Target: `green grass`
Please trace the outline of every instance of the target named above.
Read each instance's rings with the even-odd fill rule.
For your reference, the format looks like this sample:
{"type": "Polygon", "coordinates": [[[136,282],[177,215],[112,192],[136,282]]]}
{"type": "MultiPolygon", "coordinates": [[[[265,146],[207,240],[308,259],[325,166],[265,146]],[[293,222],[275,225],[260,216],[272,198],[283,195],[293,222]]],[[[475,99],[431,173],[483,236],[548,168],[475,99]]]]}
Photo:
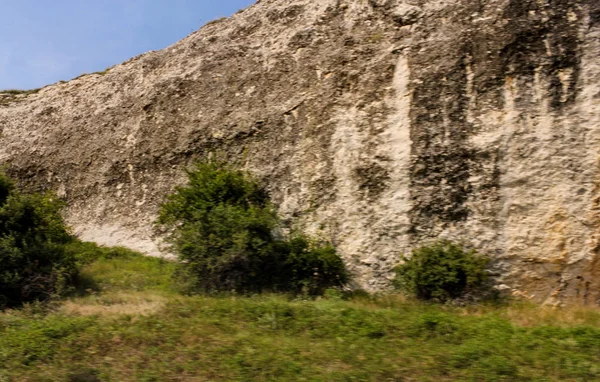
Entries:
{"type": "Polygon", "coordinates": [[[307,300],[278,295],[205,297],[179,295],[172,285],[170,276],[176,265],[162,260],[142,257],[124,249],[106,250],[94,260],[89,246],[81,279],[80,296],[43,306],[32,304],[20,310],[0,313],[0,381],[330,381],[581,381],[600,380],[600,311],[587,308],[555,309],[538,307],[524,303],[500,307],[476,306],[462,308],[430,305],[407,300],[400,296],[358,297],[345,301],[332,292],[329,299],[307,300]]]}

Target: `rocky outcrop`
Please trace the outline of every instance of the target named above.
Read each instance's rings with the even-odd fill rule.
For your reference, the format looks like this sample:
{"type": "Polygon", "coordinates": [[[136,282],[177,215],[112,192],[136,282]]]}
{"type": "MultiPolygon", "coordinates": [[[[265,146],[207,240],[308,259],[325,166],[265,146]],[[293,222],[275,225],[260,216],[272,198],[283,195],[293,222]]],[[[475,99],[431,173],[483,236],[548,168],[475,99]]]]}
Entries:
{"type": "Polygon", "coordinates": [[[440,237],[462,241],[492,255],[503,288],[539,301],[600,304],[600,61],[600,4],[595,0],[263,0],[228,19],[213,22],[164,51],[150,52],[103,72],[46,87],[35,94],[5,97],[0,104],[0,160],[22,184],[31,188],[55,190],[69,202],[68,220],[82,237],[105,244],[123,244],[157,255],[160,251],[152,227],[159,203],[183,178],[182,169],[197,158],[211,154],[224,155],[258,175],[266,184],[285,219],[336,243],[361,285],[373,291],[387,287],[391,268],[415,245],[440,237]]]}

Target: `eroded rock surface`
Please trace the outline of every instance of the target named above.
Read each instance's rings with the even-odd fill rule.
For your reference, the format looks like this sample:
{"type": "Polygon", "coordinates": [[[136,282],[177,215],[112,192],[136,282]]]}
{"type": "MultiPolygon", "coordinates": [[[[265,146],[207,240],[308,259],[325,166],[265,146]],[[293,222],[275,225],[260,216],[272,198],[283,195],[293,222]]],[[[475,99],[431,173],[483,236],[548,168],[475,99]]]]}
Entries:
{"type": "Polygon", "coordinates": [[[440,237],[463,241],[493,256],[500,280],[515,293],[549,302],[570,301],[600,305],[600,3],[595,0],[263,0],[228,19],[213,22],[166,50],[144,54],[101,73],[46,87],[34,95],[2,97],[0,104],[0,160],[22,184],[33,189],[53,189],[69,202],[68,219],[81,237],[104,244],[122,244],[153,254],[161,253],[151,227],[159,204],[174,186],[184,180],[182,170],[196,158],[215,153],[227,156],[263,179],[285,219],[336,243],[362,287],[375,291],[386,287],[401,254],[426,241],[440,237]]]}

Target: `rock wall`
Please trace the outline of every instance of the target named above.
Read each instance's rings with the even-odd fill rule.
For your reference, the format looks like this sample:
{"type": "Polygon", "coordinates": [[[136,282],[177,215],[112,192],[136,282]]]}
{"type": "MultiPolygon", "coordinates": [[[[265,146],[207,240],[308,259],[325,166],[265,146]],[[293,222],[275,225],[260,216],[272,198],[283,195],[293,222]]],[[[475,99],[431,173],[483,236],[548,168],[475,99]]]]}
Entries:
{"type": "Polygon", "coordinates": [[[151,227],[160,202],[183,178],[182,169],[197,158],[218,152],[258,175],[265,182],[287,223],[298,225],[337,244],[360,285],[370,290],[384,289],[400,256],[415,246],[439,237],[461,241],[493,256],[501,287],[538,301],[600,304],[600,2],[593,0],[264,0],[228,19],[213,22],[165,50],[145,54],[100,73],[45,87],[35,94],[0,96],[0,161],[26,188],[54,190],[69,202],[68,220],[82,238],[105,244],[119,244],[160,255],[160,240],[151,227]]]}

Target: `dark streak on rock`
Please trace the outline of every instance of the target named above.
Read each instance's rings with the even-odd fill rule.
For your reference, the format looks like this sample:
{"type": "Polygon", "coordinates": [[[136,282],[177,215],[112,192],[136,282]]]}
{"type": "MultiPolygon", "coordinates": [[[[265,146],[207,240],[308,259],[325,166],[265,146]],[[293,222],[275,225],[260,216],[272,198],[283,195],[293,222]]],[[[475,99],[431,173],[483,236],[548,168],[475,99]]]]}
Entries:
{"type": "Polygon", "coordinates": [[[390,179],[389,172],[387,169],[376,163],[372,163],[365,166],[359,167],[354,170],[355,177],[359,185],[359,190],[364,197],[370,201],[377,199],[388,187],[388,184],[390,179]]]}
{"type": "MultiPolygon", "coordinates": [[[[551,111],[560,115],[578,100],[581,57],[578,29],[583,18],[581,2],[570,0],[510,0],[497,22],[485,30],[475,25],[477,18],[485,11],[475,3],[444,16],[452,20],[451,25],[462,25],[462,46],[450,46],[433,43],[421,45],[410,58],[413,93],[411,112],[412,165],[411,190],[413,209],[411,215],[412,231],[417,241],[422,236],[437,235],[433,228],[456,224],[466,220],[470,214],[469,201],[494,208],[500,175],[497,162],[502,154],[481,152],[470,147],[469,142],[479,127],[467,121],[467,113],[471,102],[475,113],[504,108],[506,81],[513,81],[517,92],[514,102],[517,108],[524,113],[531,113],[538,109],[532,104],[537,101],[535,83],[542,84],[542,97],[548,98],[551,111]],[[472,83],[469,84],[468,72],[472,72],[472,83]],[[471,185],[470,178],[478,178],[477,182],[471,185]]],[[[428,38],[426,31],[416,30],[424,41],[428,38]]]]}
{"type": "MultiPolygon", "coordinates": [[[[581,17],[575,3],[571,0],[547,0],[543,6],[534,0],[511,0],[505,12],[504,17],[508,22],[505,28],[507,32],[512,34],[511,42],[502,48],[501,55],[503,66],[502,70],[505,77],[519,77],[518,83],[524,85],[532,85],[536,69],[540,72],[548,86],[547,91],[551,100],[550,105],[555,112],[562,112],[565,107],[574,103],[578,94],[578,82],[581,70],[581,63],[579,49],[578,24],[569,20],[569,15],[576,15],[578,19],[581,17]],[[563,80],[569,81],[563,86],[563,80]]],[[[531,93],[527,86],[519,86],[520,95],[516,105],[525,108],[531,105],[531,93]]]]}
{"type": "Polygon", "coordinates": [[[591,5],[591,7],[589,17],[589,27],[591,28],[600,25],[600,3],[596,2],[595,4],[591,5]]]}
{"type": "Polygon", "coordinates": [[[445,74],[435,75],[424,80],[414,91],[411,112],[412,125],[411,130],[413,165],[411,177],[411,186],[413,206],[411,221],[413,233],[424,234],[432,230],[438,220],[448,223],[463,221],[469,216],[469,210],[465,204],[472,189],[468,179],[471,173],[475,152],[469,147],[467,142],[473,128],[466,120],[467,105],[468,101],[466,94],[467,76],[464,61],[460,59],[453,68],[445,74]]]}

